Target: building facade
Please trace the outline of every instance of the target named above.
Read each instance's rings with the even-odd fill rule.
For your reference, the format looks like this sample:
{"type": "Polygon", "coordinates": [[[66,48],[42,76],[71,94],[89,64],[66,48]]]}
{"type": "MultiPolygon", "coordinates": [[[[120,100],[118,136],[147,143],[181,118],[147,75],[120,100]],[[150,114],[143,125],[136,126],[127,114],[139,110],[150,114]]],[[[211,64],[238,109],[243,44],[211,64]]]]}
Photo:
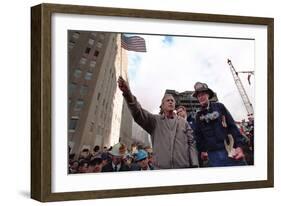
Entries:
{"type": "Polygon", "coordinates": [[[131,131],[122,132],[122,118],[127,118],[124,122],[130,122],[133,118],[124,111],[122,116],[122,111],[124,103],[122,94],[117,87],[117,78],[121,75],[127,80],[127,58],[126,51],[120,48],[120,34],[114,33],[80,31],[69,31],[68,34],[68,143],[71,148],[71,152],[77,154],[85,148],[91,150],[96,145],[109,147],[118,142],[120,138],[120,133],[124,134],[122,139],[131,139],[131,131]]]}
{"type": "Polygon", "coordinates": [[[152,144],[151,139],[149,134],[135,122],[133,122],[132,133],[132,139],[134,142],[134,143],[143,145],[144,146],[148,146],[152,147],[152,144]]]}
{"type": "MultiPolygon", "coordinates": [[[[179,106],[185,106],[187,110],[188,114],[190,114],[194,115],[199,108],[200,108],[200,104],[198,100],[192,96],[192,93],[195,91],[190,91],[178,92],[174,90],[167,89],[165,92],[165,94],[170,94],[175,98],[176,104],[176,108],[179,106]]],[[[216,93],[214,93],[214,95],[211,100],[209,101],[214,102],[218,101],[218,99],[216,93]]]]}

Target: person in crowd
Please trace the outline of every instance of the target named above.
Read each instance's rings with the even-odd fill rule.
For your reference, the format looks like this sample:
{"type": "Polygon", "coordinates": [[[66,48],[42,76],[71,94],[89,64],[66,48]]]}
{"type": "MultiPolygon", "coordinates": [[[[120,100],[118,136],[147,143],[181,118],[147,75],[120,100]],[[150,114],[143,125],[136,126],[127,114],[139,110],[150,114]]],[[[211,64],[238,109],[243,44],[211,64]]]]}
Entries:
{"type": "Polygon", "coordinates": [[[136,143],[132,143],[131,146],[131,147],[130,151],[132,155],[136,154],[138,149],[136,148],[138,147],[136,143]]]}
{"type": "Polygon", "coordinates": [[[88,148],[84,148],[80,153],[79,157],[79,161],[80,159],[84,159],[90,161],[91,155],[90,150],[88,148]]]}
{"type": "Polygon", "coordinates": [[[175,100],[171,94],[165,94],[161,102],[160,110],[160,114],[153,114],[143,109],[139,103],[136,98],[132,93],[127,82],[121,77],[119,77],[118,82],[119,89],[121,90],[129,108],[132,115],[137,124],[138,124],[151,135],[152,143],[154,154],[155,159],[154,166],[158,169],[185,168],[190,167],[190,158],[199,158],[196,156],[190,156],[188,152],[189,147],[188,142],[193,140],[192,130],[189,124],[183,118],[179,118],[174,112],[175,108],[175,100]]]}
{"type": "Polygon", "coordinates": [[[89,161],[85,159],[81,159],[79,160],[78,173],[87,173],[88,171],[89,161]]]}
{"type": "Polygon", "coordinates": [[[75,154],[73,153],[69,153],[68,158],[68,172],[71,173],[71,168],[73,164],[73,163],[75,160],[75,154]]]}
{"type": "Polygon", "coordinates": [[[128,155],[127,153],[123,159],[124,163],[124,164],[128,166],[128,168],[131,168],[133,161],[134,163],[134,158],[132,154],[128,153],[128,155]]]}
{"type": "Polygon", "coordinates": [[[185,106],[180,105],[180,106],[177,107],[176,112],[177,110],[177,115],[183,117],[189,124],[194,131],[195,126],[194,123],[195,119],[192,116],[192,114],[188,114],[187,110],[185,106]]]}
{"type": "Polygon", "coordinates": [[[112,150],[112,146],[110,146],[107,151],[108,151],[108,152],[112,150]]]}
{"type": "Polygon", "coordinates": [[[153,170],[154,168],[150,163],[149,165],[148,154],[145,150],[141,149],[136,153],[135,164],[133,164],[131,169],[132,171],[143,170],[153,170]]]}
{"type": "Polygon", "coordinates": [[[89,163],[88,172],[93,173],[98,173],[102,171],[102,166],[103,168],[102,162],[102,158],[97,156],[96,157],[92,159],[89,163]]]}
{"type": "Polygon", "coordinates": [[[107,152],[108,149],[106,145],[105,147],[104,145],[102,153],[103,152],[107,152]]]}
{"type": "Polygon", "coordinates": [[[74,161],[70,164],[69,171],[70,174],[74,174],[78,173],[79,162],[77,161],[78,160],[74,161]]]}
{"type": "Polygon", "coordinates": [[[113,172],[124,171],[128,171],[130,170],[128,166],[122,161],[123,157],[127,154],[127,149],[125,145],[121,143],[118,143],[113,146],[111,151],[108,152],[112,155],[112,160],[105,165],[102,169],[102,172],[113,172]]]}
{"type": "Polygon", "coordinates": [[[246,165],[244,158],[244,153],[242,148],[243,144],[242,136],[233,119],[231,115],[227,109],[222,103],[216,102],[210,102],[209,100],[214,96],[214,92],[205,83],[197,82],[194,86],[195,92],[191,95],[197,98],[200,104],[200,110],[196,113],[195,122],[195,135],[202,160],[208,160],[208,166],[212,167],[221,166],[231,166],[246,165]]]}
{"type": "Polygon", "coordinates": [[[100,152],[100,146],[99,145],[95,145],[93,149],[92,157],[93,156],[95,156],[99,154],[100,152]]]}
{"type": "MultiPolygon", "coordinates": [[[[192,129],[194,130],[195,126],[194,124],[194,120],[191,116],[191,115],[188,116],[186,107],[185,107],[181,105],[177,107],[176,112],[177,110],[177,115],[181,117],[188,122],[192,129]]],[[[198,157],[198,152],[196,146],[195,138],[191,139],[190,139],[188,143],[189,144],[188,151],[190,156],[196,156],[198,157]]],[[[194,158],[190,158],[190,167],[195,167],[193,168],[199,167],[199,163],[198,158],[194,158]]]]}
{"type": "Polygon", "coordinates": [[[109,163],[107,162],[111,162],[111,159],[108,153],[109,152],[102,152],[100,156],[101,156],[102,161],[102,165],[103,167],[107,164],[109,163]]]}

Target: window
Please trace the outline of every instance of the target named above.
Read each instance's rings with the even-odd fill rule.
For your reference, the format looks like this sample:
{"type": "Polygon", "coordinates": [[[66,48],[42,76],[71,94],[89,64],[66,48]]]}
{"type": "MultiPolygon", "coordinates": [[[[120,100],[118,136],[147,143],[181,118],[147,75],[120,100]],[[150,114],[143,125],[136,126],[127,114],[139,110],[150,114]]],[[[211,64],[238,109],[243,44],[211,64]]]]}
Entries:
{"type": "Polygon", "coordinates": [[[83,56],[80,60],[80,64],[86,64],[87,59],[84,57],[83,56]]]}
{"type": "Polygon", "coordinates": [[[98,93],[97,99],[98,101],[100,97],[100,93],[98,93]]]}
{"type": "Polygon", "coordinates": [[[81,96],[85,96],[87,94],[88,90],[88,86],[84,85],[82,86],[81,86],[80,90],[80,94],[81,96]]]}
{"type": "Polygon", "coordinates": [[[90,62],[90,67],[93,68],[96,66],[96,62],[97,61],[93,60],[91,61],[90,62]]]}
{"type": "Polygon", "coordinates": [[[94,130],[94,122],[93,120],[90,124],[90,132],[93,132],[94,130]]]}
{"type": "Polygon", "coordinates": [[[72,36],[73,38],[78,39],[80,35],[80,32],[74,32],[72,36]]]}
{"type": "Polygon", "coordinates": [[[69,88],[69,94],[70,96],[74,94],[77,87],[77,84],[75,83],[70,83],[69,86],[68,90],[69,88]]]}
{"type": "Polygon", "coordinates": [[[98,57],[99,53],[99,51],[95,51],[94,53],[94,57],[98,57]]]}
{"type": "Polygon", "coordinates": [[[79,78],[81,76],[82,72],[79,68],[78,68],[74,70],[74,77],[79,78]]]}
{"type": "Polygon", "coordinates": [[[77,117],[72,117],[69,122],[69,123],[68,127],[69,125],[69,130],[75,130],[76,129],[79,118],[77,117]]]}
{"type": "Polygon", "coordinates": [[[93,45],[95,41],[93,40],[95,39],[89,39],[88,43],[89,45],[93,45]]]}
{"type": "Polygon", "coordinates": [[[78,101],[77,99],[74,110],[77,111],[81,111],[84,105],[84,100],[80,99],[78,101]]]}
{"type": "Polygon", "coordinates": [[[101,48],[102,47],[102,43],[100,42],[98,42],[97,45],[98,48],[101,48]]]}
{"type": "Polygon", "coordinates": [[[89,54],[91,49],[90,47],[87,47],[85,51],[85,54],[89,54]]]}
{"type": "Polygon", "coordinates": [[[91,72],[86,72],[84,78],[86,80],[91,80],[92,78],[93,73],[91,72]]]}
{"type": "Polygon", "coordinates": [[[68,45],[69,50],[70,49],[74,48],[75,44],[75,43],[76,42],[70,41],[68,45]]]}

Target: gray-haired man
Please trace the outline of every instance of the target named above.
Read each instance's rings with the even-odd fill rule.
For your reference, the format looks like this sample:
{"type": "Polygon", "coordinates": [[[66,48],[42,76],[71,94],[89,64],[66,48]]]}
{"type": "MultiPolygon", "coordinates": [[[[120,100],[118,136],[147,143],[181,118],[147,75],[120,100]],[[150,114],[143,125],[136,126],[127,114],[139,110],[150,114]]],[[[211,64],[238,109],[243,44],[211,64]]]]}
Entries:
{"type": "Polygon", "coordinates": [[[190,156],[188,151],[190,146],[194,147],[194,145],[189,145],[188,142],[193,139],[192,131],[190,126],[183,118],[178,116],[174,113],[175,107],[175,100],[172,95],[165,94],[162,100],[160,108],[160,114],[152,114],[141,107],[135,96],[131,93],[128,83],[120,76],[118,80],[118,85],[121,90],[130,110],[133,117],[136,122],[151,135],[154,154],[155,161],[154,163],[156,168],[162,169],[181,168],[185,168],[190,167],[190,159],[197,159],[197,156],[190,156]]]}

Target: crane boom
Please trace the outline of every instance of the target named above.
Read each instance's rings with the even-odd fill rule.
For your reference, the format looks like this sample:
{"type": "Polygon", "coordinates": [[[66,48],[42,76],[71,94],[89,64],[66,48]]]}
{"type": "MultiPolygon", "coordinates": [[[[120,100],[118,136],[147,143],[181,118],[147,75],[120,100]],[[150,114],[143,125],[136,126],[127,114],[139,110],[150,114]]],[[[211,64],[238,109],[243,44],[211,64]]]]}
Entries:
{"type": "Polygon", "coordinates": [[[254,113],[253,107],[244,88],[242,83],[238,75],[238,73],[235,69],[230,59],[228,59],[227,62],[229,64],[232,75],[233,75],[234,81],[237,87],[243,102],[245,107],[248,114],[249,115],[253,115],[254,113]]]}

